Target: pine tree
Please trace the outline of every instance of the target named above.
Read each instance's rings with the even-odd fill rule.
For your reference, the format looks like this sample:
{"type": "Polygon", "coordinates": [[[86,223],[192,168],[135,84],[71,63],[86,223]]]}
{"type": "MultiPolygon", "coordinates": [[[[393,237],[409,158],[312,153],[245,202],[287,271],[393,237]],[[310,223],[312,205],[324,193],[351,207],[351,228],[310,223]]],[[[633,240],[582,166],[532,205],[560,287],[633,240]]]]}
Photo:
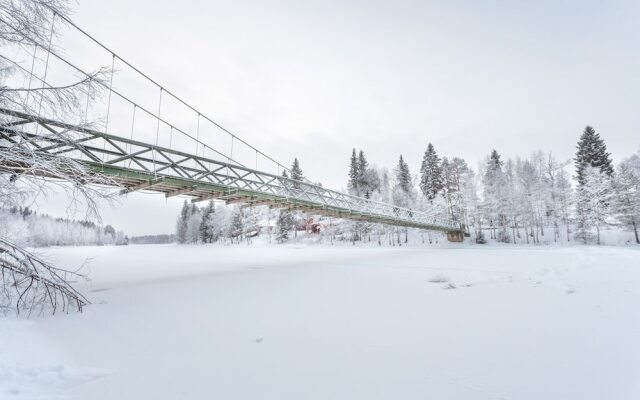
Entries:
{"type": "Polygon", "coordinates": [[[348,177],[349,175],[348,186],[348,192],[354,195],[359,196],[359,184],[358,180],[359,176],[358,165],[358,161],[355,148],[353,148],[350,160],[349,172],[348,177]]]}
{"type": "Polygon", "coordinates": [[[439,192],[441,192],[443,188],[443,182],[442,171],[439,158],[433,146],[430,142],[424,155],[420,171],[421,175],[420,182],[420,188],[424,196],[430,201],[436,198],[439,192]]]}
{"type": "Polygon", "coordinates": [[[585,169],[590,166],[598,169],[607,175],[611,177],[614,171],[612,162],[603,139],[600,136],[591,126],[587,126],[584,130],[577,145],[577,151],[575,159],[576,178],[580,186],[585,183],[585,169]]]}

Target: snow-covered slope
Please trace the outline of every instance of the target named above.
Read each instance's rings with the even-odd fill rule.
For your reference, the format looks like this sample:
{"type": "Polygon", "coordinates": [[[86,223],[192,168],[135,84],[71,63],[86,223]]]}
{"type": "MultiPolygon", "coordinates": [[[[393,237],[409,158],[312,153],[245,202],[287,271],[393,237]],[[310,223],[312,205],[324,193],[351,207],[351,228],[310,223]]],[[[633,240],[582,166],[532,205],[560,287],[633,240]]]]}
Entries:
{"type": "Polygon", "coordinates": [[[80,285],[94,302],[83,314],[65,315],[29,320],[0,319],[0,398],[158,399],[525,399],[640,399],[640,250],[635,248],[589,247],[555,248],[466,247],[448,248],[396,248],[308,246],[149,246],[47,249],[52,258],[61,265],[79,265],[89,256],[92,282],[80,285]]]}

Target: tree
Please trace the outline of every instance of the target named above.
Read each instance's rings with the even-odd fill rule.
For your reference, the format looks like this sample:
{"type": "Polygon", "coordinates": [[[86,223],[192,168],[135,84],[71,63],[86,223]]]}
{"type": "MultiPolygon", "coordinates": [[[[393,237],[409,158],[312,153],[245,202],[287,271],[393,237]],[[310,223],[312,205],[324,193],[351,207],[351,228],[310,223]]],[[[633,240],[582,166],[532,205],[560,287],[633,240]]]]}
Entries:
{"type": "Polygon", "coordinates": [[[215,206],[213,201],[209,201],[207,207],[203,210],[199,230],[200,237],[203,243],[212,243],[214,238],[214,230],[212,225],[213,223],[213,217],[215,213],[215,206]]]}
{"type": "Polygon", "coordinates": [[[187,243],[197,243],[201,241],[200,232],[200,226],[202,218],[202,211],[194,204],[192,204],[190,209],[189,216],[187,222],[187,243]]]}
{"type": "Polygon", "coordinates": [[[366,169],[364,174],[363,181],[366,182],[366,188],[364,194],[364,198],[371,198],[376,193],[380,193],[382,184],[380,176],[376,167],[372,166],[366,169]]]}
{"type": "Polygon", "coordinates": [[[299,159],[295,158],[292,164],[291,173],[291,179],[294,180],[293,185],[294,188],[299,189],[300,187],[299,182],[305,181],[304,180],[304,176],[298,160],[299,159]]]}
{"type": "Polygon", "coordinates": [[[413,182],[409,168],[407,163],[406,163],[401,155],[397,166],[395,170],[396,184],[399,189],[404,193],[408,195],[412,194],[413,190],[413,182]]]}
{"type": "Polygon", "coordinates": [[[106,225],[104,228],[104,234],[113,237],[115,240],[116,232],[116,231],[114,227],[110,225],[106,225]]]}
{"type": "Polygon", "coordinates": [[[243,219],[242,210],[238,207],[234,207],[231,216],[231,222],[229,227],[229,231],[228,235],[232,240],[235,239],[239,241],[242,236],[243,232],[243,219]]]}
{"type": "Polygon", "coordinates": [[[289,232],[294,228],[295,222],[293,217],[289,211],[284,210],[280,210],[277,220],[276,233],[276,237],[279,242],[282,242],[287,240],[289,236],[289,232]]]}
{"type": "Polygon", "coordinates": [[[615,181],[615,198],[613,205],[616,215],[622,222],[631,227],[635,236],[636,243],[640,245],[640,240],[638,232],[638,225],[640,222],[640,152],[639,152],[623,162],[618,166],[615,181]]]}
{"type": "Polygon", "coordinates": [[[368,179],[369,165],[364,153],[361,149],[358,154],[357,167],[357,176],[359,191],[359,195],[364,197],[369,198],[371,194],[371,190],[368,179]]]}
{"type": "Polygon", "coordinates": [[[443,181],[443,192],[449,213],[450,217],[454,220],[460,222],[464,222],[466,213],[465,188],[469,180],[473,180],[473,173],[469,168],[465,160],[455,156],[450,162],[445,156],[441,162],[441,166],[443,181]]]}
{"type": "Polygon", "coordinates": [[[563,169],[559,169],[556,174],[556,193],[560,215],[565,226],[567,240],[569,243],[571,236],[569,210],[573,202],[573,191],[568,173],[563,169]]]}
{"type": "MultiPolygon", "coordinates": [[[[35,56],[35,49],[49,49],[59,26],[53,24],[55,18],[69,15],[68,3],[63,0],[1,0],[2,27],[0,33],[0,107],[17,111],[40,115],[54,115],[61,119],[66,116],[79,114],[85,99],[92,99],[100,95],[100,84],[105,82],[109,71],[101,70],[71,82],[63,87],[49,86],[37,76],[20,67],[20,58],[35,56]]],[[[10,207],[36,196],[54,185],[65,192],[72,207],[82,202],[86,205],[86,215],[99,218],[97,203],[100,199],[108,199],[111,195],[93,185],[114,185],[113,181],[100,174],[91,171],[82,164],[63,157],[49,158],[38,151],[38,139],[30,137],[18,126],[11,126],[13,117],[4,114],[0,118],[0,124],[6,128],[4,133],[14,136],[11,140],[0,139],[0,207],[10,207]],[[44,182],[43,177],[52,177],[72,185],[57,184],[53,181],[44,182]]],[[[38,308],[42,311],[48,303],[52,309],[82,308],[87,301],[67,283],[69,279],[77,279],[81,275],[57,268],[28,252],[8,239],[0,237],[0,268],[3,278],[0,284],[0,308],[32,311],[38,308]]],[[[65,132],[60,132],[57,141],[73,141],[72,137],[65,132]]]]}
{"type": "Polygon", "coordinates": [[[429,143],[423,158],[420,170],[420,188],[424,196],[431,201],[436,198],[439,192],[441,192],[443,188],[443,180],[440,160],[435,150],[433,145],[429,143]]]}
{"type": "Polygon", "coordinates": [[[492,238],[497,238],[495,230],[501,228],[503,239],[506,234],[506,212],[505,208],[507,201],[504,190],[505,186],[505,176],[502,167],[504,164],[498,152],[494,149],[491,153],[486,163],[485,172],[483,178],[483,204],[484,214],[490,225],[491,229],[492,238]]]}
{"type": "Polygon", "coordinates": [[[191,209],[186,199],[185,199],[179,216],[176,225],[176,236],[178,243],[182,244],[187,243],[188,224],[188,220],[190,216],[191,209]]]}
{"type": "Polygon", "coordinates": [[[614,171],[612,162],[603,139],[601,139],[599,134],[590,126],[586,126],[579,140],[575,160],[576,178],[580,186],[585,183],[585,170],[589,167],[596,168],[610,177],[614,171]]]}
{"type": "Polygon", "coordinates": [[[578,218],[577,237],[585,243],[588,243],[591,237],[591,229],[596,228],[596,233],[597,245],[601,244],[600,230],[610,212],[610,205],[612,198],[612,179],[607,172],[603,171],[596,167],[587,166],[583,172],[583,184],[578,187],[577,192],[577,210],[578,218]]]}
{"type": "Polygon", "coordinates": [[[355,148],[353,148],[350,160],[349,170],[348,191],[349,193],[354,195],[359,196],[359,180],[358,161],[355,148]]]}

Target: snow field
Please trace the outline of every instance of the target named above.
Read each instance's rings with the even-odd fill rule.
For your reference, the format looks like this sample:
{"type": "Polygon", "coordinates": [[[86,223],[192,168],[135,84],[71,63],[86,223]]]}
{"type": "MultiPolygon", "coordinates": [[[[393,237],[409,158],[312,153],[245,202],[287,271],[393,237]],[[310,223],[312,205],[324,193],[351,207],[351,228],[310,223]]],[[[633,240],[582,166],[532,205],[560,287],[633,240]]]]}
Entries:
{"type": "Polygon", "coordinates": [[[640,399],[640,347],[636,344],[640,333],[640,252],[635,248],[591,247],[552,248],[530,247],[485,247],[399,248],[308,246],[197,246],[149,245],[145,246],[47,249],[52,259],[61,265],[80,265],[89,254],[92,282],[80,285],[94,303],[83,314],[61,315],[31,320],[0,320],[0,398],[175,399],[542,399],[640,399]]]}

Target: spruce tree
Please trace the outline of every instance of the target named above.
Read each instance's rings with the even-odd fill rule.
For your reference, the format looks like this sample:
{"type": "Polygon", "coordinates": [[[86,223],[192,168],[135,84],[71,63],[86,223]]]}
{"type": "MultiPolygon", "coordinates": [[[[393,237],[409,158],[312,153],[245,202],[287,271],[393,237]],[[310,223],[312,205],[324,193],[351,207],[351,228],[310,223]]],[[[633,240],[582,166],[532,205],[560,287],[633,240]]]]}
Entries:
{"type": "Polygon", "coordinates": [[[411,176],[408,165],[403,158],[401,154],[399,160],[399,161],[397,166],[395,170],[397,184],[402,191],[406,194],[411,194],[413,187],[411,176]]]}
{"type": "Polygon", "coordinates": [[[359,190],[358,179],[359,175],[358,170],[358,161],[355,148],[353,148],[350,160],[349,172],[348,189],[348,193],[358,196],[359,194],[359,190]]]}
{"type": "Polygon", "coordinates": [[[610,155],[607,151],[606,145],[598,133],[590,126],[586,126],[581,136],[577,146],[577,150],[575,160],[576,174],[576,178],[580,186],[584,185],[585,181],[585,169],[590,166],[598,169],[607,175],[611,177],[614,171],[610,155]]]}
{"type": "MultiPolygon", "coordinates": [[[[295,181],[302,181],[304,180],[304,176],[297,158],[294,158],[294,160],[292,164],[291,173],[291,179],[295,181]]],[[[301,185],[297,182],[293,182],[293,187],[299,189],[301,185]]]]}
{"type": "Polygon", "coordinates": [[[360,195],[366,198],[369,198],[371,194],[371,189],[368,181],[369,175],[368,176],[369,168],[368,163],[365,156],[364,152],[360,149],[358,156],[357,164],[358,184],[360,195]]]}
{"type": "Polygon", "coordinates": [[[420,184],[420,188],[424,196],[430,201],[434,199],[443,188],[443,180],[442,171],[439,158],[433,146],[430,142],[424,155],[420,170],[421,174],[420,184]]]}

